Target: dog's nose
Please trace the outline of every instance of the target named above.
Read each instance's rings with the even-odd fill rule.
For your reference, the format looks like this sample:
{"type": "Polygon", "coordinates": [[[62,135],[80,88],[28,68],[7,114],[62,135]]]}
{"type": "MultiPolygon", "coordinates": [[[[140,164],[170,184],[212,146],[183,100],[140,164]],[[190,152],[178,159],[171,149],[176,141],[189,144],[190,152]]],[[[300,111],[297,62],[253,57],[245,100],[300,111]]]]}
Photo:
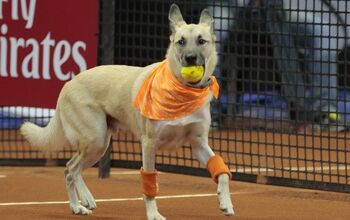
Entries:
{"type": "Polygon", "coordinates": [[[197,55],[193,54],[189,54],[185,56],[185,60],[186,60],[188,66],[196,65],[197,57],[197,55]]]}

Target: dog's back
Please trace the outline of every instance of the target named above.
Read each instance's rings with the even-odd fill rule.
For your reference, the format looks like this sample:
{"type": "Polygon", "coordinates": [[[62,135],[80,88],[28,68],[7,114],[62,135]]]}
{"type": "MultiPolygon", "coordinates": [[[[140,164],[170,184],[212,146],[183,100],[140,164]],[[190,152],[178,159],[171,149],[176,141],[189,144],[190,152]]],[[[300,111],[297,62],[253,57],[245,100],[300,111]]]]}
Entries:
{"type": "Polygon", "coordinates": [[[83,72],[70,81],[65,84],[59,96],[55,115],[44,129],[28,121],[21,126],[21,132],[31,145],[36,147],[43,151],[56,151],[61,149],[66,145],[76,148],[78,142],[77,137],[82,133],[86,136],[94,136],[96,129],[90,129],[92,126],[84,126],[84,121],[89,121],[94,120],[99,122],[94,123],[97,127],[104,130],[108,128],[107,118],[113,118],[113,125],[118,125],[119,118],[130,118],[130,125],[119,125],[124,128],[128,126],[131,130],[135,130],[136,123],[131,114],[134,110],[132,106],[132,92],[135,82],[140,75],[145,74],[144,70],[150,67],[139,67],[120,65],[106,65],[93,68],[83,72]]]}

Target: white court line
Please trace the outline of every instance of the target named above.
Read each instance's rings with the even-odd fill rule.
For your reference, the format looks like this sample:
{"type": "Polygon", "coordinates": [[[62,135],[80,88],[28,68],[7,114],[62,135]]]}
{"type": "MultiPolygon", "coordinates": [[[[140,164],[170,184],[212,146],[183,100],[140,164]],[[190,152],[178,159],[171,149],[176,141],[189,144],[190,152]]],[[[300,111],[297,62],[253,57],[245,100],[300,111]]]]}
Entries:
{"type": "MultiPolygon", "coordinates": [[[[231,172],[246,173],[244,172],[254,173],[261,172],[265,172],[284,171],[332,171],[337,170],[341,171],[348,170],[350,171],[350,166],[334,166],[328,167],[330,166],[317,167],[310,166],[306,167],[283,167],[283,169],[280,167],[277,169],[263,167],[257,168],[250,168],[252,167],[234,169],[230,169],[231,172]]],[[[111,175],[139,175],[141,171],[113,171],[112,170],[111,175]]],[[[163,174],[163,173],[158,171],[158,174],[163,174]]]]}
{"type": "MultiPolygon", "coordinates": [[[[13,206],[32,205],[44,205],[63,204],[67,204],[70,202],[68,201],[45,201],[41,202],[16,202],[4,203],[0,203],[0,206],[13,206]]],[[[218,195],[213,193],[211,194],[185,194],[181,195],[161,196],[156,196],[157,200],[162,199],[171,199],[188,198],[209,197],[216,196],[218,195]]],[[[97,199],[94,201],[99,202],[113,202],[134,201],[142,201],[144,197],[138,197],[134,198],[122,198],[102,199],[97,199]]],[[[231,193],[231,195],[235,195],[251,193],[253,192],[240,192],[231,193]]],[[[254,191],[255,194],[257,192],[255,191],[254,191]]]]}
{"type": "Polygon", "coordinates": [[[306,167],[285,167],[276,169],[263,167],[259,168],[253,168],[247,167],[249,168],[230,169],[231,172],[240,172],[238,173],[247,172],[264,172],[283,171],[329,171],[340,170],[338,171],[350,170],[350,166],[327,166],[317,167],[310,166],[306,167]]]}
{"type": "MultiPolygon", "coordinates": [[[[110,174],[113,175],[140,175],[140,171],[139,170],[137,171],[111,171],[110,174]]],[[[158,171],[157,174],[163,174],[162,172],[158,171]]]]}
{"type": "Polygon", "coordinates": [[[6,178],[8,176],[6,175],[1,175],[0,173],[0,178],[6,178]]]}
{"type": "MultiPolygon", "coordinates": [[[[350,170],[350,166],[323,166],[321,167],[291,167],[290,170],[295,171],[299,171],[297,170],[302,171],[329,171],[338,170],[342,171],[346,170],[350,170]]],[[[287,169],[288,171],[288,168],[284,168],[287,169]]]]}

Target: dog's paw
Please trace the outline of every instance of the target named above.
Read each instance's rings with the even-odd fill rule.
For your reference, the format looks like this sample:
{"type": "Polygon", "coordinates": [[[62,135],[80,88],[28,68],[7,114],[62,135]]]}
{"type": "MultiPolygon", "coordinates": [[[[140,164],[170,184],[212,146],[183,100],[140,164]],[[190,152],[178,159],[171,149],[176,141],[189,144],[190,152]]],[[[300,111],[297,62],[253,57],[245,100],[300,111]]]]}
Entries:
{"type": "Polygon", "coordinates": [[[86,207],[87,209],[92,210],[96,209],[97,207],[96,203],[94,199],[89,199],[91,200],[82,200],[81,202],[82,206],[86,207]]]}
{"type": "Polygon", "coordinates": [[[222,211],[224,215],[229,216],[230,216],[234,215],[234,211],[230,196],[229,194],[223,194],[219,192],[218,193],[219,203],[219,207],[221,211],[222,211]]]}
{"type": "Polygon", "coordinates": [[[91,201],[87,202],[82,202],[81,204],[85,207],[90,210],[93,210],[97,208],[97,206],[95,202],[96,201],[91,201]]]}
{"type": "Polygon", "coordinates": [[[219,176],[219,179],[217,192],[219,203],[219,207],[223,214],[227,216],[231,216],[234,215],[234,211],[231,199],[229,188],[229,178],[227,174],[223,174],[219,176]]]}
{"type": "Polygon", "coordinates": [[[167,219],[158,212],[155,213],[147,214],[147,219],[150,220],[165,220],[167,219]]]}
{"type": "Polygon", "coordinates": [[[73,214],[78,215],[88,215],[92,214],[92,211],[81,205],[70,205],[71,211],[72,209],[73,214]]]}
{"type": "Polygon", "coordinates": [[[146,212],[147,218],[149,220],[165,220],[166,218],[161,215],[158,210],[156,203],[155,197],[149,197],[145,195],[144,196],[144,200],[146,208],[146,212]]]}
{"type": "Polygon", "coordinates": [[[230,216],[234,215],[234,211],[233,206],[232,204],[222,204],[224,203],[220,204],[220,209],[223,213],[223,214],[227,216],[230,216]]]}

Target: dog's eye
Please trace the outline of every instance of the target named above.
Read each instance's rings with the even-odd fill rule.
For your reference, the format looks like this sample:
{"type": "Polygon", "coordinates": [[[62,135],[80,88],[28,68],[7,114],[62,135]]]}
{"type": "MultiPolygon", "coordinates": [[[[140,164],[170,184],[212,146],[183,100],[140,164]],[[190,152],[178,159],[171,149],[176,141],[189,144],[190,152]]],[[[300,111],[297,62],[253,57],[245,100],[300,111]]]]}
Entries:
{"type": "Polygon", "coordinates": [[[201,38],[198,39],[198,44],[201,45],[205,44],[207,41],[201,38]]]}
{"type": "Polygon", "coordinates": [[[177,43],[181,46],[185,45],[185,39],[183,38],[181,38],[177,43]]]}

